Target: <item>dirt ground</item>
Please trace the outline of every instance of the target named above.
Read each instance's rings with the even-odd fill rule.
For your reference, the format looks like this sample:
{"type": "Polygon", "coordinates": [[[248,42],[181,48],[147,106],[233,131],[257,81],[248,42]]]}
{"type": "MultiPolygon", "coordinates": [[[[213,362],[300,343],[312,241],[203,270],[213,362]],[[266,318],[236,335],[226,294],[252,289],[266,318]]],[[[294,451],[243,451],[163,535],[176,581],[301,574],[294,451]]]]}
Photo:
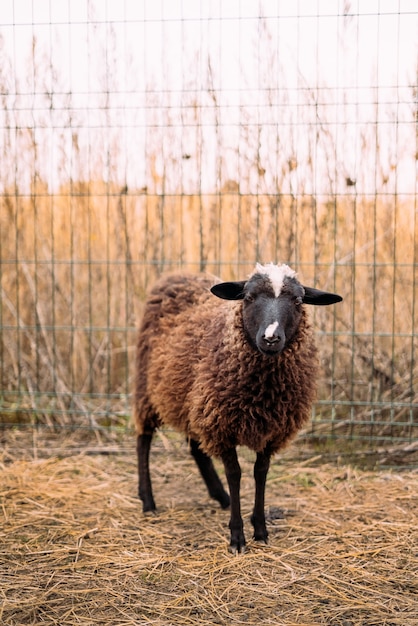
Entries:
{"type": "Polygon", "coordinates": [[[174,625],[229,624],[294,626],[418,626],[418,469],[365,471],[344,463],[322,463],[315,459],[295,460],[290,447],[282,459],[276,458],[269,473],[266,498],[270,539],[268,547],[255,544],[251,539],[250,517],[253,497],[252,456],[248,451],[239,451],[243,471],[242,498],[248,545],[246,554],[233,556],[228,552],[228,512],[209,499],[184,442],[163,436],[153,445],[152,466],[155,499],[159,508],[157,515],[143,516],[137,495],[136,463],[133,438],[105,444],[101,441],[87,443],[60,436],[53,438],[11,432],[3,433],[0,454],[0,539],[0,623],[6,625],[40,624],[51,625],[174,625]]]}

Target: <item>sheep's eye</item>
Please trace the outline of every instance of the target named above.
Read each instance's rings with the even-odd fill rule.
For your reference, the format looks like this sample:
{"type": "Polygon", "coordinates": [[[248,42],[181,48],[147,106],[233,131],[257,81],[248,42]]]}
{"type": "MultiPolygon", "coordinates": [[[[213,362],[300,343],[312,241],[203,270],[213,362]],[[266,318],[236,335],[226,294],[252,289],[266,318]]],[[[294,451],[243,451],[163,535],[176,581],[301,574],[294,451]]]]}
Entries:
{"type": "Polygon", "coordinates": [[[254,296],[248,293],[247,293],[244,298],[244,301],[248,303],[250,303],[254,301],[254,296]]]}
{"type": "Polygon", "coordinates": [[[301,305],[303,302],[303,301],[302,297],[297,297],[295,301],[296,306],[297,305],[301,305]]]}

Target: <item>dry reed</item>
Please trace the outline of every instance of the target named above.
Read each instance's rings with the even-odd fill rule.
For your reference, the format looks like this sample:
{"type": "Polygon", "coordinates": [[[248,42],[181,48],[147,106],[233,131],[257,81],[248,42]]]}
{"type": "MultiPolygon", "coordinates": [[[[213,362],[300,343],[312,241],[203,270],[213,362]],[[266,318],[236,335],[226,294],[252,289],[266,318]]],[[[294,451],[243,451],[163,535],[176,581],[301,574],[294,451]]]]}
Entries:
{"type": "MultiPolygon", "coordinates": [[[[282,16],[239,21],[246,46],[256,50],[257,80],[242,56],[239,65],[239,107],[233,89],[225,91],[218,46],[194,49],[193,21],[182,20],[181,52],[182,68],[181,92],[173,88],[178,79],[169,55],[157,73],[147,60],[153,58],[127,36],[127,23],[92,19],[97,14],[92,2],[83,29],[68,16],[68,24],[56,23],[52,10],[44,25],[35,20],[31,29],[17,21],[0,40],[1,141],[0,256],[0,425],[46,424],[50,427],[127,428],[136,328],[146,287],[164,269],[210,270],[226,279],[246,276],[256,261],[289,261],[306,281],[343,293],[345,304],[332,312],[316,312],[315,326],[320,333],[322,369],[314,432],[376,437],[416,439],[418,389],[416,310],[418,232],[414,175],[416,155],[416,94],[413,65],[400,64],[393,89],[382,86],[378,63],[371,74],[370,89],[354,90],[345,69],[338,78],[338,90],[327,84],[326,75],[304,76],[300,66],[278,52],[286,38],[277,37],[282,16]],[[61,64],[64,48],[72,56],[70,32],[84,32],[86,48],[85,61],[91,81],[80,91],[61,64]]],[[[337,14],[339,34],[334,56],[348,69],[355,56],[356,76],[364,58],[358,36],[361,22],[373,16],[337,14]]],[[[399,47],[400,26],[411,17],[400,10],[393,45],[399,47]]],[[[203,41],[215,23],[201,14],[203,41]]],[[[330,19],[318,12],[317,36],[330,19]]],[[[144,21],[144,31],[157,23],[144,21]]],[[[321,51],[320,37],[312,50],[321,51]]],[[[294,60],[299,59],[297,36],[294,60]]]]}
{"type": "Polygon", "coordinates": [[[145,290],[161,271],[179,268],[211,271],[226,279],[246,276],[255,261],[286,260],[299,270],[302,280],[343,294],[344,305],[331,311],[315,311],[315,326],[321,334],[322,374],[318,397],[331,403],[316,415],[326,423],[333,405],[341,425],[336,426],[342,434],[350,406],[350,425],[381,421],[383,435],[415,437],[413,430],[418,372],[414,344],[414,287],[418,282],[417,269],[414,263],[418,232],[413,227],[413,207],[397,198],[394,206],[389,200],[342,196],[321,201],[311,196],[292,198],[287,196],[241,195],[237,186],[212,196],[156,195],[97,182],[71,184],[53,195],[38,181],[28,196],[8,191],[0,200],[0,245],[2,261],[2,355],[3,423],[44,422],[55,425],[125,426],[129,408],[125,400],[131,389],[136,325],[140,316],[145,290]],[[374,402],[381,409],[378,416],[370,407],[374,402]],[[6,394],[7,390],[22,393],[18,398],[6,394]]]}

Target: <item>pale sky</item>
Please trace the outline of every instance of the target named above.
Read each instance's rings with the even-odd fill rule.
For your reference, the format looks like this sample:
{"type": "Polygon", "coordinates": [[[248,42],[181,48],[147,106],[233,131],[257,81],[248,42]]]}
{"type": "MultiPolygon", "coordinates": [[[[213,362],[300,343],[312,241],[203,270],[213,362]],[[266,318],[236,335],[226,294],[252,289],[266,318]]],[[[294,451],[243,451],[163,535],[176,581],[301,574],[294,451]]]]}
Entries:
{"type": "MultiPolygon", "coordinates": [[[[417,81],[418,3],[414,0],[199,0],[90,0],[2,0],[0,7],[3,100],[10,116],[0,126],[34,127],[44,178],[54,187],[65,177],[103,176],[139,188],[147,184],[154,171],[179,191],[214,190],[228,179],[240,180],[244,190],[273,189],[282,184],[283,191],[336,192],[347,175],[358,181],[358,190],[372,193],[377,184],[386,185],[388,191],[413,192],[416,184],[416,133],[413,121],[413,88],[417,81]],[[299,164],[294,171],[284,172],[290,158],[299,164]],[[74,158],[74,136],[84,159],[74,158]],[[66,169],[57,165],[59,153],[66,169]],[[35,65],[32,42],[36,38],[35,65]]],[[[21,152],[20,139],[10,139],[16,152],[21,152]]],[[[17,175],[24,178],[24,162],[17,175]]]]}

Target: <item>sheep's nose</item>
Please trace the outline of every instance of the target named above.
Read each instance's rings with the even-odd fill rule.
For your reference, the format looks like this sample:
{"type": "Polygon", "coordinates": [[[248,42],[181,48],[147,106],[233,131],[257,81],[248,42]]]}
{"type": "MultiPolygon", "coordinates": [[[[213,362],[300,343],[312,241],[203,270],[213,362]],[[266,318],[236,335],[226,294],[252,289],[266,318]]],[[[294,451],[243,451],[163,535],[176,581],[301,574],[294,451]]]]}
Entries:
{"type": "Polygon", "coordinates": [[[274,336],[268,337],[265,335],[264,334],[263,338],[265,342],[269,345],[272,345],[276,343],[279,343],[281,339],[279,336],[274,336]]]}
{"type": "Polygon", "coordinates": [[[282,343],[285,341],[285,338],[283,330],[279,325],[278,321],[275,321],[266,328],[262,336],[263,341],[269,346],[282,343]]]}

